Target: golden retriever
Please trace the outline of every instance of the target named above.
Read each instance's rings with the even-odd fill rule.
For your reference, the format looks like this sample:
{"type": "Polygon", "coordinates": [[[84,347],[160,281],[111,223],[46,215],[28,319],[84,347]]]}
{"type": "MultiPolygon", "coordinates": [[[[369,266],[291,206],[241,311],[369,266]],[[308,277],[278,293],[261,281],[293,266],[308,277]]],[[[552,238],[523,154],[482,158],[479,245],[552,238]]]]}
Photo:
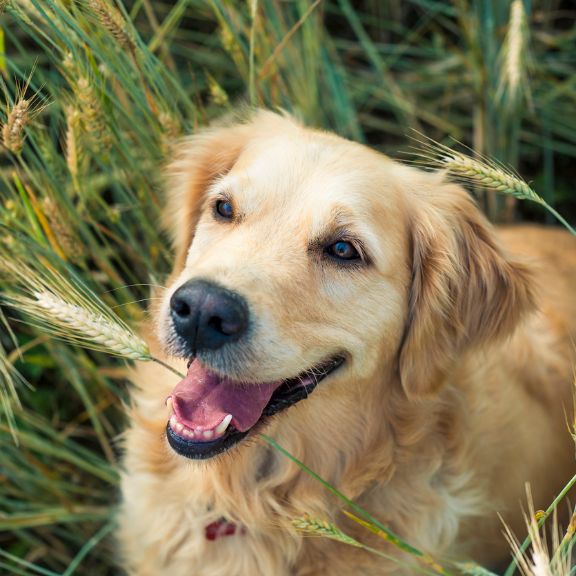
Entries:
{"type": "Polygon", "coordinates": [[[267,576],[414,574],[413,560],[341,515],[342,504],[294,464],[258,438],[258,431],[266,434],[413,545],[437,557],[472,558],[489,566],[510,557],[499,515],[519,534],[523,533],[522,509],[526,482],[530,482],[537,508],[548,505],[574,469],[573,447],[567,424],[571,407],[576,309],[576,241],[566,233],[534,226],[494,230],[465,191],[442,176],[400,164],[368,148],[325,132],[309,129],[287,116],[259,110],[244,121],[205,130],[182,143],[169,171],[166,223],[175,244],[175,266],[147,332],[154,351],[187,375],[182,381],[158,365],[144,364],[137,369],[127,438],[119,537],[128,571],[137,576],[267,576]],[[338,523],[348,534],[399,559],[398,563],[328,539],[303,537],[290,523],[304,514],[338,523]]]}

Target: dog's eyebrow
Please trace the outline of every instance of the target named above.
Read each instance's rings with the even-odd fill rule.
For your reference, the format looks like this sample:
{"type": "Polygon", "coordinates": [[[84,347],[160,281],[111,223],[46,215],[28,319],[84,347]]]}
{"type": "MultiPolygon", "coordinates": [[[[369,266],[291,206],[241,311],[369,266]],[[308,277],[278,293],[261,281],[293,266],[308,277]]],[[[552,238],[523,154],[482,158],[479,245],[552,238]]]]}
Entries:
{"type": "Polygon", "coordinates": [[[339,207],[333,209],[327,218],[327,222],[319,232],[310,238],[309,245],[309,249],[313,250],[324,247],[327,244],[342,240],[353,241],[361,247],[364,254],[365,252],[365,243],[360,236],[355,230],[356,226],[354,224],[355,219],[350,211],[344,208],[339,207]]]}
{"type": "Polygon", "coordinates": [[[219,175],[215,178],[207,189],[207,195],[213,196],[217,195],[234,196],[242,187],[242,183],[238,176],[227,172],[219,175]]]}
{"type": "Polygon", "coordinates": [[[230,182],[221,177],[213,182],[206,190],[206,196],[212,198],[219,195],[226,196],[232,195],[233,189],[230,182]]]}
{"type": "Polygon", "coordinates": [[[309,244],[317,244],[328,240],[337,239],[343,236],[352,238],[357,235],[351,232],[354,228],[353,223],[355,219],[352,213],[344,207],[334,207],[325,219],[326,223],[322,226],[322,230],[317,233],[309,244]]]}

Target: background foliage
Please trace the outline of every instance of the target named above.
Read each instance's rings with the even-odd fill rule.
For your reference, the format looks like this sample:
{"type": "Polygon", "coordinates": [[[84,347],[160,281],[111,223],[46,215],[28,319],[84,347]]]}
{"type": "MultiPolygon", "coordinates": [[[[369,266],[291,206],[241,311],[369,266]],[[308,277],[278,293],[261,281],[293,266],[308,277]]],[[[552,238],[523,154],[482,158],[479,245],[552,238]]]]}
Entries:
{"type": "MultiPolygon", "coordinates": [[[[170,266],[170,250],[158,224],[162,204],[160,171],[174,140],[245,102],[290,110],[312,125],[327,128],[402,158],[417,131],[449,144],[454,137],[479,153],[513,165],[545,199],[568,217],[576,213],[576,196],[573,191],[576,151],[576,8],[571,0],[315,0],[179,0],[175,2],[91,0],[1,0],[0,45],[2,149],[0,153],[0,252],[17,262],[42,258],[72,268],[128,322],[137,323],[151,283],[161,283],[170,266]]],[[[118,476],[119,436],[123,426],[122,403],[126,398],[125,366],[121,361],[54,342],[34,327],[19,322],[18,310],[4,308],[0,321],[0,558],[0,574],[110,574],[115,572],[111,533],[118,476]]],[[[482,193],[479,199],[493,220],[546,219],[543,211],[482,193]]],[[[11,278],[0,275],[0,288],[9,288],[11,278]]]]}

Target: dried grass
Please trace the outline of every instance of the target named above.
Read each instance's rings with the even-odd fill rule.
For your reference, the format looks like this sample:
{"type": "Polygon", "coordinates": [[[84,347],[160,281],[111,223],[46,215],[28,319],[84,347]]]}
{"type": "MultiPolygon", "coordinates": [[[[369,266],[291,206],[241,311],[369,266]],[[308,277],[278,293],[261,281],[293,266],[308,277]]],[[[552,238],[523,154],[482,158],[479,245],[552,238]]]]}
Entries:
{"type": "Polygon", "coordinates": [[[525,515],[525,520],[531,545],[527,550],[519,542],[515,536],[506,525],[505,530],[505,535],[513,553],[522,576],[570,576],[572,572],[572,551],[574,543],[574,518],[570,524],[568,530],[563,534],[557,521],[556,508],[551,516],[552,528],[547,532],[539,520],[540,515],[535,512],[530,488],[527,484],[527,491],[528,511],[525,515]],[[547,542],[547,536],[551,536],[551,542],[547,542]]]}

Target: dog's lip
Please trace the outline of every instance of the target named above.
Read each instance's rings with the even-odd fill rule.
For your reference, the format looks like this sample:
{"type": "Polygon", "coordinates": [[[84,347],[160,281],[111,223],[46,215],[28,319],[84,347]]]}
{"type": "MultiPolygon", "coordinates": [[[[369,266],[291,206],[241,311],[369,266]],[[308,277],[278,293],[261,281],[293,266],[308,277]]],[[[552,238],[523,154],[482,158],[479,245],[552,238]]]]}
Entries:
{"type": "MultiPolygon", "coordinates": [[[[330,375],[343,365],[346,357],[340,353],[332,356],[328,359],[305,370],[295,377],[283,379],[276,388],[257,422],[247,430],[241,431],[236,428],[232,414],[228,414],[218,425],[204,430],[200,429],[193,430],[184,424],[178,414],[177,408],[173,405],[173,413],[167,425],[167,438],[170,445],[178,454],[194,459],[206,459],[221,453],[225,451],[248,435],[254,428],[258,427],[269,417],[308,397],[320,382],[330,375]],[[224,429],[216,433],[217,428],[225,424],[224,429]]],[[[171,401],[172,397],[168,396],[167,402],[171,401]]]]}
{"type": "Polygon", "coordinates": [[[339,353],[320,363],[304,371],[295,377],[285,379],[279,387],[275,391],[270,401],[263,412],[263,416],[270,416],[286,408],[307,397],[316,387],[320,382],[333,373],[343,365],[345,361],[345,354],[339,353]]]}

